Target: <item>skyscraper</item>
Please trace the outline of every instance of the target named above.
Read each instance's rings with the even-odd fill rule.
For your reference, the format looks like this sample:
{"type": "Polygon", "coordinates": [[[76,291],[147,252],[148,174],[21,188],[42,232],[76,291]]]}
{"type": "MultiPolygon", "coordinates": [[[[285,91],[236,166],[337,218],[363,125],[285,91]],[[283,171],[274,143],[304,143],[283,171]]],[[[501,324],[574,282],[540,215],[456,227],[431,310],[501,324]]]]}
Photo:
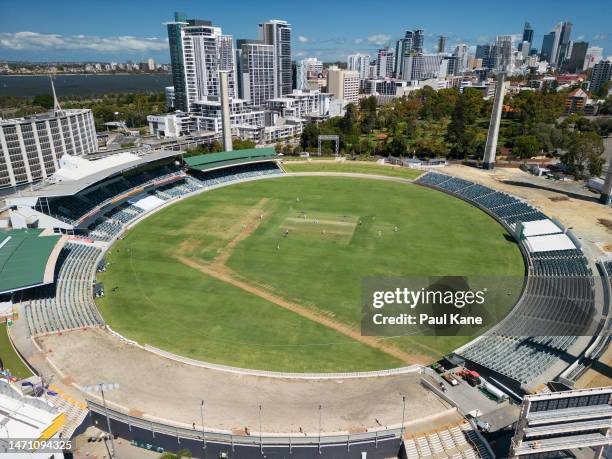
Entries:
{"type": "Polygon", "coordinates": [[[418,29],[413,31],[413,51],[416,53],[423,53],[424,41],[424,31],[420,29],[418,29]]]}
{"type": "Polygon", "coordinates": [[[612,76],[612,62],[609,60],[602,60],[594,65],[591,76],[589,80],[589,90],[593,92],[598,92],[605,84],[609,82],[612,76]]]}
{"type": "Polygon", "coordinates": [[[368,78],[369,67],[370,59],[371,59],[370,55],[362,54],[356,54],[350,55],[348,57],[347,69],[351,71],[358,71],[361,80],[364,80],[368,78]]]}
{"type": "Polygon", "coordinates": [[[296,71],[296,89],[303,90],[308,88],[308,83],[309,77],[317,78],[323,71],[323,63],[316,58],[306,58],[301,60],[297,62],[296,71]]]}
{"type": "Polygon", "coordinates": [[[405,67],[405,60],[408,56],[421,53],[423,52],[424,34],[423,30],[418,29],[416,30],[406,30],[404,38],[401,39],[396,42],[395,57],[394,72],[395,78],[406,79],[410,79],[409,76],[403,74],[403,70],[405,67]]]}
{"type": "Polygon", "coordinates": [[[572,29],[572,22],[559,22],[555,28],[555,32],[558,37],[559,38],[555,40],[556,46],[554,50],[554,65],[558,68],[562,67],[564,62],[568,56],[569,52],[571,31],[572,29]]]}
{"type": "Polygon", "coordinates": [[[231,36],[222,35],[221,27],[214,27],[210,21],[195,19],[185,19],[184,13],[175,13],[175,21],[167,24],[173,77],[173,82],[175,89],[175,105],[178,110],[189,111],[193,103],[211,96],[215,97],[219,96],[219,71],[228,71],[229,97],[235,97],[235,63],[231,36]]]}
{"type": "Polygon", "coordinates": [[[552,62],[555,41],[556,39],[556,34],[554,30],[549,33],[544,35],[541,48],[540,56],[540,60],[550,63],[552,62]]]}
{"type": "Polygon", "coordinates": [[[588,48],[585,63],[585,68],[588,69],[593,67],[597,63],[602,60],[603,52],[603,48],[595,46],[588,48]]]}
{"type": "Polygon", "coordinates": [[[584,67],[585,63],[588,46],[587,42],[579,41],[581,42],[573,42],[571,48],[571,52],[569,58],[565,62],[563,67],[566,72],[574,73],[578,73],[582,71],[584,67]]]}
{"type": "Polygon", "coordinates": [[[185,82],[183,52],[182,28],[187,25],[185,13],[174,12],[174,22],[167,23],[167,28],[169,40],[169,48],[170,52],[172,76],[175,96],[175,109],[183,111],[187,111],[186,85],[185,82]]]}
{"type": "Polygon", "coordinates": [[[445,49],[446,39],[446,37],[441,35],[442,36],[439,36],[437,53],[444,53],[445,49]]]}
{"type": "Polygon", "coordinates": [[[377,57],[377,77],[381,78],[385,78],[393,76],[394,63],[395,64],[393,51],[388,47],[383,48],[378,50],[377,57]]]}
{"type": "Polygon", "coordinates": [[[345,100],[353,103],[358,101],[359,89],[359,75],[357,71],[342,70],[335,66],[328,69],[327,84],[327,92],[332,94],[335,98],[345,100]]]}
{"type": "Polygon", "coordinates": [[[477,45],[475,55],[475,59],[482,59],[482,67],[484,68],[491,69],[495,68],[497,60],[496,57],[496,47],[489,44],[483,45],[477,45]]]}
{"type": "Polygon", "coordinates": [[[463,72],[467,69],[469,56],[468,55],[468,46],[465,44],[458,44],[453,52],[453,56],[457,57],[456,68],[454,69],[456,74],[463,72]]]}
{"type": "Polygon", "coordinates": [[[248,40],[242,39],[237,41],[236,58],[238,69],[237,76],[238,84],[241,98],[248,101],[255,106],[264,106],[268,100],[274,98],[274,56],[273,47],[264,43],[260,40],[248,40]]]}
{"type": "Polygon", "coordinates": [[[533,36],[534,32],[529,22],[525,22],[524,25],[523,33],[522,42],[529,42],[530,46],[533,42],[533,36]]]}
{"type": "Polygon", "coordinates": [[[265,44],[272,45],[274,50],[274,75],[275,97],[281,97],[292,92],[292,75],[291,52],[291,28],[290,24],[282,20],[271,20],[267,22],[259,24],[260,36],[262,40],[265,44]]]}

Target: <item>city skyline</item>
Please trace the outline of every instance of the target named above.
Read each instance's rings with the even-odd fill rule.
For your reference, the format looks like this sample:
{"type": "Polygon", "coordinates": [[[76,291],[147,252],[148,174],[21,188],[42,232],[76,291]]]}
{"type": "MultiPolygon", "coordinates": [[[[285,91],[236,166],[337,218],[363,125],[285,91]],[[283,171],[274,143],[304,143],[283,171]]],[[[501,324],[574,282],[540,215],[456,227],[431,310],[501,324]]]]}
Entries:
{"type": "Polygon", "coordinates": [[[604,1],[583,2],[580,9],[570,2],[539,2],[522,9],[522,2],[508,6],[477,2],[467,6],[442,1],[435,11],[421,5],[410,5],[390,0],[383,9],[361,1],[351,2],[349,10],[345,1],[332,4],[317,1],[310,3],[308,8],[271,1],[256,7],[246,3],[240,7],[218,3],[206,8],[195,2],[178,1],[171,5],[157,1],[122,4],[120,10],[113,8],[114,1],[103,5],[84,5],[71,1],[62,1],[51,4],[37,1],[5,6],[0,30],[0,60],[49,61],[106,61],[145,60],[150,57],[163,64],[170,61],[165,25],[174,10],[183,11],[190,17],[209,20],[235,38],[258,38],[258,23],[273,19],[287,20],[292,26],[293,60],[314,56],[324,61],[345,61],[349,54],[362,53],[374,55],[381,46],[395,46],[395,41],[403,36],[407,29],[424,29],[424,52],[435,52],[440,34],[446,36],[446,49],[451,52],[458,43],[465,43],[473,49],[477,44],[493,43],[496,35],[514,35],[519,43],[524,22],[528,21],[534,30],[533,45],[540,48],[543,37],[561,21],[573,22],[572,39],[588,41],[590,45],[602,47],[604,57],[612,53],[611,35],[607,20],[612,12],[612,7],[604,1]]]}

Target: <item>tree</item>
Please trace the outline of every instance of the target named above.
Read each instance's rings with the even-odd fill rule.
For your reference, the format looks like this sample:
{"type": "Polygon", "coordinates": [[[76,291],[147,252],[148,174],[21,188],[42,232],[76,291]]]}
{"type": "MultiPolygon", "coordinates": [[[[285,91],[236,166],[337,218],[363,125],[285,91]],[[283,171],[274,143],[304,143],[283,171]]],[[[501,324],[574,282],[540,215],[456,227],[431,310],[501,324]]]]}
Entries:
{"type": "Polygon", "coordinates": [[[385,145],[384,150],[384,154],[387,156],[402,156],[406,155],[407,151],[407,142],[405,138],[401,136],[395,136],[392,140],[385,145]]]}
{"type": "Polygon", "coordinates": [[[448,153],[448,149],[444,142],[436,139],[428,138],[419,138],[415,143],[415,147],[417,155],[422,155],[430,157],[437,157],[444,156],[448,153]]]}
{"type": "Polygon", "coordinates": [[[532,135],[522,135],[515,138],[513,144],[512,153],[516,156],[523,158],[531,158],[537,155],[541,148],[540,141],[539,143],[538,138],[532,135]]]}
{"type": "Polygon", "coordinates": [[[342,119],[339,127],[344,134],[355,134],[357,128],[358,118],[357,107],[353,103],[349,103],[346,107],[345,114],[342,119]]]}
{"type": "Polygon", "coordinates": [[[558,128],[553,125],[543,123],[539,123],[528,129],[528,134],[536,137],[540,145],[540,148],[547,152],[551,152],[555,149],[563,146],[563,132],[558,128]]]}
{"type": "Polygon", "coordinates": [[[243,140],[239,138],[234,138],[232,141],[232,146],[234,150],[238,150],[251,149],[256,147],[255,143],[251,140],[243,140]]]}
{"type": "Polygon", "coordinates": [[[548,92],[543,90],[541,91],[522,91],[510,98],[508,102],[512,110],[512,117],[527,125],[531,125],[542,122],[553,124],[563,114],[564,108],[564,102],[567,95],[567,91],[555,92],[548,92]]]}
{"type": "Polygon", "coordinates": [[[306,124],[302,132],[300,142],[302,149],[306,151],[310,148],[315,148],[318,143],[318,135],[321,133],[315,124],[306,124]]]}
{"type": "Polygon", "coordinates": [[[567,166],[570,173],[578,179],[583,179],[589,176],[597,176],[601,174],[604,161],[602,155],[604,151],[603,139],[596,132],[575,132],[569,141],[568,151],[562,158],[562,162],[567,166]]]}
{"type": "Polygon", "coordinates": [[[361,132],[365,133],[369,132],[375,128],[377,123],[377,102],[375,96],[372,96],[361,99],[359,103],[359,108],[362,115],[361,120],[361,132]]]}
{"type": "Polygon", "coordinates": [[[457,157],[465,157],[475,153],[474,143],[475,129],[472,129],[480,114],[480,110],[483,104],[482,94],[479,91],[471,88],[466,88],[462,94],[457,98],[457,103],[451,117],[451,121],[448,127],[447,134],[448,141],[454,144],[453,150],[455,151],[457,157]]]}
{"type": "Polygon", "coordinates": [[[53,108],[54,104],[54,101],[52,95],[48,94],[42,94],[34,97],[32,101],[32,105],[35,106],[39,106],[44,108],[49,109],[53,108]]]}

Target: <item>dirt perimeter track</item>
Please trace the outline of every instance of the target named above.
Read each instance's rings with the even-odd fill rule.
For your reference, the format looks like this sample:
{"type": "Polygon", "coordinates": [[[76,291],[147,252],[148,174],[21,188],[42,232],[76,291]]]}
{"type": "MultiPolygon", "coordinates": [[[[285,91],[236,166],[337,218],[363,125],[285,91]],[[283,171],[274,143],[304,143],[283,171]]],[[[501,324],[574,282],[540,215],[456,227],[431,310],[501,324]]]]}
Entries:
{"type": "MultiPolygon", "coordinates": [[[[123,343],[102,329],[91,329],[38,338],[41,348],[45,350],[47,361],[41,354],[28,356],[28,360],[45,366],[50,361],[65,386],[82,386],[106,381],[119,383],[120,389],[106,394],[110,407],[191,429],[193,424],[200,425],[200,400],[206,400],[206,428],[214,430],[233,431],[247,429],[258,432],[258,405],[262,406],[263,431],[277,433],[302,432],[314,434],[318,431],[318,405],[322,406],[322,431],[327,432],[346,432],[400,425],[402,415],[402,397],[406,395],[408,430],[420,431],[429,430],[457,419],[439,399],[420,385],[418,373],[365,378],[322,380],[295,380],[236,374],[188,365],[161,357],[145,350],[123,343]]],[[[79,396],[73,387],[71,394],[79,396]]]]}

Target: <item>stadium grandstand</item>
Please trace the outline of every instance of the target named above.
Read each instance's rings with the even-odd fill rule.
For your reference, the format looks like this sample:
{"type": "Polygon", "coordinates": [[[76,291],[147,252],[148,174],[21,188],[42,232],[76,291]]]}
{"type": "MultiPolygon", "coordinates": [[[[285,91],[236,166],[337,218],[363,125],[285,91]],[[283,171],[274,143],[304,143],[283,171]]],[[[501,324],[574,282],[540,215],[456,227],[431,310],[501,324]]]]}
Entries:
{"type": "Polygon", "coordinates": [[[267,162],[272,161],[276,159],[276,153],[272,148],[249,149],[234,151],[215,153],[186,158],[184,163],[191,169],[202,171],[207,171],[217,169],[226,168],[230,166],[267,162]]]}
{"type": "MultiPolygon", "coordinates": [[[[101,326],[105,325],[95,306],[92,291],[96,269],[104,249],[125,230],[127,226],[154,209],[187,195],[238,181],[260,178],[282,173],[274,149],[268,148],[200,155],[186,159],[184,168],[177,153],[170,151],[153,152],[145,157],[124,153],[93,162],[79,157],[62,157],[60,169],[45,182],[33,189],[7,199],[13,231],[0,231],[0,294],[15,295],[13,300],[23,304],[29,331],[34,336],[74,329],[101,326]]],[[[103,286],[98,286],[98,294],[103,294],[103,286]]]]}
{"type": "Polygon", "coordinates": [[[527,278],[521,298],[507,317],[490,331],[455,351],[453,360],[474,368],[495,378],[502,385],[519,392],[529,392],[560,375],[569,366],[580,359],[586,349],[601,332],[607,311],[597,309],[596,304],[603,304],[601,289],[596,286],[591,265],[584,255],[576,238],[542,213],[528,204],[510,195],[470,181],[435,172],[430,172],[416,179],[416,183],[444,191],[479,207],[499,221],[517,238],[527,263],[527,278]]]}
{"type": "MultiPolygon", "coordinates": [[[[284,172],[272,148],[206,154],[185,158],[173,151],[156,151],[143,156],[121,154],[95,161],[71,157],[62,158],[60,169],[44,183],[7,199],[13,231],[0,231],[0,293],[8,293],[21,308],[29,337],[55,338],[63,331],[93,328],[92,336],[106,326],[95,305],[94,294],[104,294],[104,287],[96,283],[96,271],[104,268],[102,257],[116,239],[135,223],[152,212],[187,196],[239,182],[283,176],[284,172]]],[[[415,183],[452,194],[478,207],[500,222],[518,241],[526,263],[526,280],[521,298],[507,317],[488,332],[455,351],[448,359],[474,369],[511,392],[522,394],[536,391],[544,384],[570,372],[566,379],[571,382],[588,366],[587,356],[595,356],[609,343],[596,338],[606,326],[607,307],[600,287],[594,281],[594,264],[585,256],[577,239],[560,225],[526,202],[509,195],[470,181],[435,172],[428,172],[417,179],[415,183]]],[[[365,445],[373,451],[388,442],[387,457],[397,454],[397,440],[402,438],[405,458],[446,457],[485,458],[494,456],[472,423],[461,422],[421,433],[407,435],[403,427],[392,430],[385,426],[385,435],[361,430],[352,437],[329,436],[329,451],[343,451],[351,444],[365,445]]],[[[203,439],[194,428],[156,423],[137,414],[110,409],[114,430],[124,438],[149,439],[152,432],[157,444],[174,444],[179,438],[182,445],[198,447],[203,439]]],[[[209,439],[214,448],[242,442],[244,447],[263,450],[262,436],[217,433],[209,439]]],[[[88,421],[105,428],[106,408],[90,400],[88,421]]],[[[303,436],[303,446],[321,451],[321,431],[318,435],[303,436]]],[[[612,279],[612,261],[601,261],[599,267],[612,279]]],[[[266,446],[286,445],[287,438],[273,437],[266,446]]],[[[84,420],[84,409],[80,407],[74,419],[84,420]]],[[[290,453],[293,440],[288,436],[290,453]]]]}

